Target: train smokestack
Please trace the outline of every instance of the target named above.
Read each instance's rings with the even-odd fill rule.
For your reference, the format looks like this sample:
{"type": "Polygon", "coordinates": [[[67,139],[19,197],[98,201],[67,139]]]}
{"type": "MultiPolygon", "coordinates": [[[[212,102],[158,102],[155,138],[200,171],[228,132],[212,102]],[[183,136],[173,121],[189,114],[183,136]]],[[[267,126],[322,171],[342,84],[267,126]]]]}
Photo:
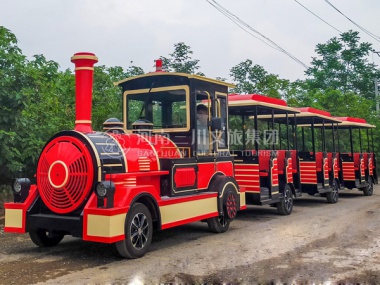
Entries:
{"type": "Polygon", "coordinates": [[[98,58],[93,53],[83,52],[74,54],[71,58],[71,62],[75,64],[76,105],[76,109],[75,130],[77,131],[86,133],[93,132],[92,127],[91,115],[92,111],[92,94],[94,66],[95,63],[98,62],[98,58]]]}
{"type": "Polygon", "coordinates": [[[156,65],[156,72],[160,72],[164,71],[162,69],[162,60],[160,59],[158,59],[155,61],[156,65]]]}

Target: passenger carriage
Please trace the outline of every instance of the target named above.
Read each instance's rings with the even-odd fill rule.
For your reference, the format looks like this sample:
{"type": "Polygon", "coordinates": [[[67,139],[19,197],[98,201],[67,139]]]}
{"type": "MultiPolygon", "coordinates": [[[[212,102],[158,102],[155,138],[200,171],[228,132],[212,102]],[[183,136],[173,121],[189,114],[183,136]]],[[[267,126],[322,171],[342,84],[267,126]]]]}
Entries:
{"type": "Polygon", "coordinates": [[[297,125],[301,133],[298,137],[301,142],[298,146],[299,172],[299,187],[303,193],[307,193],[310,195],[320,194],[322,196],[326,197],[328,203],[337,203],[339,196],[339,179],[338,175],[339,171],[339,156],[336,147],[336,143],[334,133],[327,135],[327,128],[333,131],[337,128],[337,124],[341,122],[338,118],[334,118],[329,112],[309,107],[299,108],[300,113],[296,114],[297,125]]]}
{"type": "Polygon", "coordinates": [[[346,188],[351,189],[356,188],[362,191],[365,196],[371,196],[373,193],[373,185],[378,183],[375,153],[373,151],[373,129],[375,126],[367,123],[364,119],[351,117],[337,117],[341,122],[338,126],[338,132],[340,156],[339,163],[340,163],[339,180],[340,184],[346,188]]]}
{"type": "Polygon", "coordinates": [[[295,185],[294,176],[296,176],[298,167],[294,149],[295,144],[294,139],[294,128],[290,128],[288,119],[300,111],[288,106],[284,100],[269,97],[257,94],[250,94],[240,95],[234,94],[229,96],[230,131],[232,132],[236,129],[242,133],[242,140],[234,144],[232,152],[234,156],[234,161],[235,177],[240,187],[245,189],[247,204],[260,205],[269,205],[277,207],[278,212],[283,215],[288,215],[292,212],[293,204],[293,198],[301,196],[301,192],[296,189],[295,185]],[[283,132],[278,132],[277,126],[283,125],[283,132]],[[283,141],[285,148],[282,148],[283,141]]]}

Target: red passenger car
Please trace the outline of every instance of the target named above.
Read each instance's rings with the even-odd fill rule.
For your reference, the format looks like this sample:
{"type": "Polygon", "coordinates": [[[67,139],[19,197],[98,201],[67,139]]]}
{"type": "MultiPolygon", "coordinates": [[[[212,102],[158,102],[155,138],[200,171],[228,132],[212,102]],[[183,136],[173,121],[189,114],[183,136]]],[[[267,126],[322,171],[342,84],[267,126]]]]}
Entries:
{"type": "Polygon", "coordinates": [[[298,144],[299,173],[299,187],[303,193],[307,193],[311,195],[319,194],[327,198],[328,203],[337,203],[339,195],[339,183],[338,174],[339,168],[337,152],[333,132],[331,135],[331,140],[327,139],[326,129],[330,128],[332,130],[337,129],[337,124],[341,122],[340,120],[331,116],[331,114],[325,111],[309,107],[298,108],[301,112],[296,114],[297,126],[301,126],[301,136],[297,136],[302,139],[302,144],[298,144]]]}
{"type": "Polygon", "coordinates": [[[341,185],[349,189],[357,188],[362,191],[365,196],[371,196],[373,193],[373,185],[378,183],[378,180],[375,155],[373,151],[373,135],[372,130],[375,126],[367,123],[364,119],[349,117],[339,117],[337,118],[343,122],[339,124],[339,132],[340,164],[341,162],[339,177],[341,185]],[[366,140],[362,138],[365,136],[366,140]]]}
{"type": "Polygon", "coordinates": [[[242,133],[242,141],[237,141],[235,135],[235,140],[232,151],[235,159],[235,177],[240,187],[245,189],[247,204],[260,205],[269,205],[277,207],[278,212],[283,215],[288,215],[292,212],[293,206],[293,197],[297,197],[302,194],[295,188],[293,178],[297,171],[297,161],[292,153],[294,148],[293,136],[294,128],[290,131],[289,124],[289,118],[300,111],[296,109],[288,106],[284,100],[272,98],[257,94],[252,94],[240,95],[234,94],[229,96],[229,101],[230,131],[237,130],[242,133]],[[282,132],[277,130],[275,125],[280,123],[285,126],[282,132]],[[286,141],[286,147],[282,149],[281,138],[286,141]]]}

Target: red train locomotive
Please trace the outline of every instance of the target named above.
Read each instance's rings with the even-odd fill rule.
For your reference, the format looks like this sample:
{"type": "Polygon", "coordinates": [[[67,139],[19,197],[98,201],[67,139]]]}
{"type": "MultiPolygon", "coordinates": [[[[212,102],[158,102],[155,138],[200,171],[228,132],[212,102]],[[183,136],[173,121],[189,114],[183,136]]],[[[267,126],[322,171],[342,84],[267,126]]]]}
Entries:
{"type": "Polygon", "coordinates": [[[203,77],[178,73],[155,72],[127,79],[118,83],[123,89],[124,122],[109,120],[105,122],[105,132],[94,132],[91,126],[91,113],[93,66],[98,60],[93,53],[77,53],[71,59],[75,65],[76,81],[76,114],[75,129],[58,133],[50,139],[42,150],[38,163],[36,175],[37,183],[32,186],[27,178],[17,179],[14,184],[15,202],[5,204],[5,232],[29,233],[33,242],[39,246],[53,246],[58,244],[66,234],[85,240],[106,243],[115,243],[118,251],[123,257],[134,258],[143,256],[147,251],[151,242],[153,230],[160,230],[196,221],[206,221],[213,232],[225,232],[238,211],[245,208],[245,198],[233,177],[233,158],[228,154],[227,125],[227,90],[233,85],[203,77]],[[208,123],[205,128],[197,124],[197,105],[203,101],[209,113],[208,123]],[[218,136],[218,143],[210,144],[211,136],[218,136]]]}

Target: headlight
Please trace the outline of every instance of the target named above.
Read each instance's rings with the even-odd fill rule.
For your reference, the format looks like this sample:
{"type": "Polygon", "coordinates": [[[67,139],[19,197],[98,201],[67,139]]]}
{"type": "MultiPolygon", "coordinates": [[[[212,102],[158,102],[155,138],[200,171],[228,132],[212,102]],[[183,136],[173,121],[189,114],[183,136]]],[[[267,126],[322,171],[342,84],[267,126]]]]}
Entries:
{"type": "Polygon", "coordinates": [[[98,208],[101,208],[105,206],[107,208],[112,208],[114,205],[114,200],[115,186],[113,182],[111,181],[101,181],[96,184],[95,190],[95,194],[96,194],[98,198],[98,203],[97,201],[98,208]],[[104,205],[105,199],[106,197],[106,205],[104,205]]]}
{"type": "Polygon", "coordinates": [[[15,194],[20,194],[20,193],[25,191],[29,191],[30,187],[31,184],[29,179],[27,178],[19,178],[15,179],[12,186],[13,186],[12,188],[15,194]]]}
{"type": "Polygon", "coordinates": [[[107,193],[107,189],[103,182],[101,182],[97,184],[96,189],[96,193],[98,197],[105,197],[107,193]]]}
{"type": "Polygon", "coordinates": [[[22,188],[21,184],[18,179],[16,179],[13,184],[13,189],[14,193],[18,194],[20,193],[22,188]]]}
{"type": "Polygon", "coordinates": [[[31,185],[30,180],[27,178],[19,178],[15,179],[12,185],[12,189],[14,193],[14,202],[17,203],[21,203],[25,201],[29,194],[29,192],[31,185]]]}

